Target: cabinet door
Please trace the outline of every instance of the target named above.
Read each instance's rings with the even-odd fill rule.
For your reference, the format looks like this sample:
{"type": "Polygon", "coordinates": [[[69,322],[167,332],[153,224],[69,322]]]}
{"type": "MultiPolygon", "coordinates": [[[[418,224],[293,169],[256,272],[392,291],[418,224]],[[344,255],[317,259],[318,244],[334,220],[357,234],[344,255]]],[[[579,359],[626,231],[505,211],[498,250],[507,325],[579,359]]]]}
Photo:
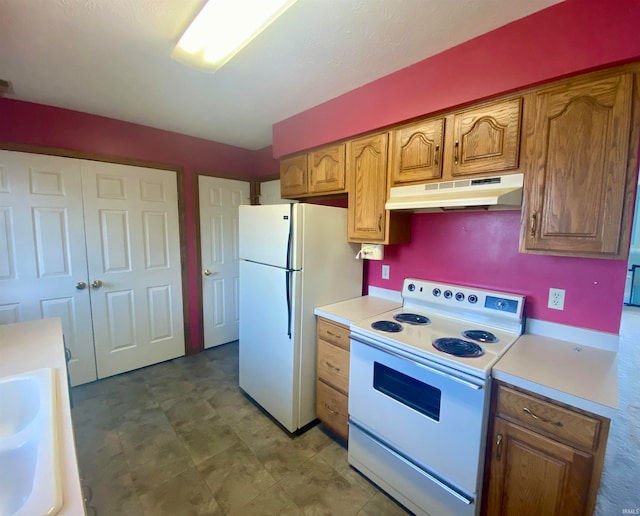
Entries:
{"type": "Polygon", "coordinates": [[[313,151],[308,154],[309,178],[309,193],[339,193],[345,191],[345,144],[339,144],[313,151]]]}
{"type": "Polygon", "coordinates": [[[307,154],[302,155],[292,156],[281,160],[280,165],[281,196],[284,198],[294,197],[307,194],[307,154]]]}
{"type": "Polygon", "coordinates": [[[491,452],[488,497],[486,511],[487,515],[514,516],[523,516],[584,514],[593,461],[592,456],[574,449],[507,421],[497,418],[495,422],[491,452]]]}
{"type": "Polygon", "coordinates": [[[384,242],[386,217],[384,205],[386,197],[387,133],[362,138],[348,142],[347,149],[348,176],[350,181],[348,211],[349,226],[348,237],[350,241],[369,242],[384,242]]]}
{"type": "Polygon", "coordinates": [[[536,96],[536,117],[532,145],[532,167],[525,195],[523,234],[524,250],[606,257],[620,257],[626,254],[626,246],[622,246],[623,234],[622,220],[624,209],[633,82],[632,74],[624,74],[593,81],[578,81],[541,91],[536,96]]]}
{"type": "Polygon", "coordinates": [[[491,172],[500,172],[518,168],[519,157],[522,98],[517,98],[459,112],[454,115],[453,130],[454,136],[451,175],[455,177],[491,172]]]}
{"type": "Polygon", "coordinates": [[[392,132],[392,136],[390,163],[390,180],[392,186],[404,183],[438,179],[442,177],[442,150],[445,121],[443,117],[424,121],[399,128],[392,132]]]}

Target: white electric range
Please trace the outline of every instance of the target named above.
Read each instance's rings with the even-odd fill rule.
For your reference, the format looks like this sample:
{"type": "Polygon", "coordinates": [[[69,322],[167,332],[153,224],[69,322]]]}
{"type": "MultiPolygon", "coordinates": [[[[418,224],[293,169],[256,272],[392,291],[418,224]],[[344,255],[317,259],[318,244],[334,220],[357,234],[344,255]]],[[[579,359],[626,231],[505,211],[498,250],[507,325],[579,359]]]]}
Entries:
{"type": "Polygon", "coordinates": [[[490,369],[522,333],[524,296],[413,279],[405,279],[403,287],[403,307],[351,324],[349,415],[350,421],[349,462],[416,514],[459,515],[475,515],[479,511],[490,388],[490,369]]]}

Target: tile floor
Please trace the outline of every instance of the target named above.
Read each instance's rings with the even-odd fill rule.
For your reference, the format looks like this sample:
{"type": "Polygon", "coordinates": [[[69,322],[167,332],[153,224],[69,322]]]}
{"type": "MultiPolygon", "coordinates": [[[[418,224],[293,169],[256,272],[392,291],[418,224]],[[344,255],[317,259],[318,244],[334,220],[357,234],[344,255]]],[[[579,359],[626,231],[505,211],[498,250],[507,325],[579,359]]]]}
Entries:
{"type": "Polygon", "coordinates": [[[81,475],[94,492],[91,504],[99,515],[155,516],[212,515],[288,515],[327,515],[390,516],[407,514],[404,510],[348,465],[345,450],[318,426],[292,439],[241,393],[238,387],[238,345],[231,343],[193,356],[185,357],[82,386],[73,389],[74,405],[72,412],[81,475]]]}

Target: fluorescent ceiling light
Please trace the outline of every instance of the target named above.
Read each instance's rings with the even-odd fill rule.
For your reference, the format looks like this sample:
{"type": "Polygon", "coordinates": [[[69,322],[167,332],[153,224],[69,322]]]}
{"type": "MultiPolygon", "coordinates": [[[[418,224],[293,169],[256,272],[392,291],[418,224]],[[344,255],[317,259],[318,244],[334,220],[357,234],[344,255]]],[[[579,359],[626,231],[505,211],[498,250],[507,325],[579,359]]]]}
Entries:
{"type": "Polygon", "coordinates": [[[209,0],[182,36],[172,53],[172,57],[187,64],[210,71],[215,71],[223,65],[274,21],[297,0],[209,0]]]}

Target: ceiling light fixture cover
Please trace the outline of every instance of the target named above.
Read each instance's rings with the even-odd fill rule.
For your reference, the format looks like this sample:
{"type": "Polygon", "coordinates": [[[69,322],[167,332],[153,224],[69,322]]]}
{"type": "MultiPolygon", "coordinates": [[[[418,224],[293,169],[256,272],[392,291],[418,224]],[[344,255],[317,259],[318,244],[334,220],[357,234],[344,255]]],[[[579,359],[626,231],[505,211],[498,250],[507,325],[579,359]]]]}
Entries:
{"type": "Polygon", "coordinates": [[[220,68],[291,6],[297,0],[209,0],[198,14],[179,40],[171,55],[175,59],[192,66],[213,72],[220,68]]]}

